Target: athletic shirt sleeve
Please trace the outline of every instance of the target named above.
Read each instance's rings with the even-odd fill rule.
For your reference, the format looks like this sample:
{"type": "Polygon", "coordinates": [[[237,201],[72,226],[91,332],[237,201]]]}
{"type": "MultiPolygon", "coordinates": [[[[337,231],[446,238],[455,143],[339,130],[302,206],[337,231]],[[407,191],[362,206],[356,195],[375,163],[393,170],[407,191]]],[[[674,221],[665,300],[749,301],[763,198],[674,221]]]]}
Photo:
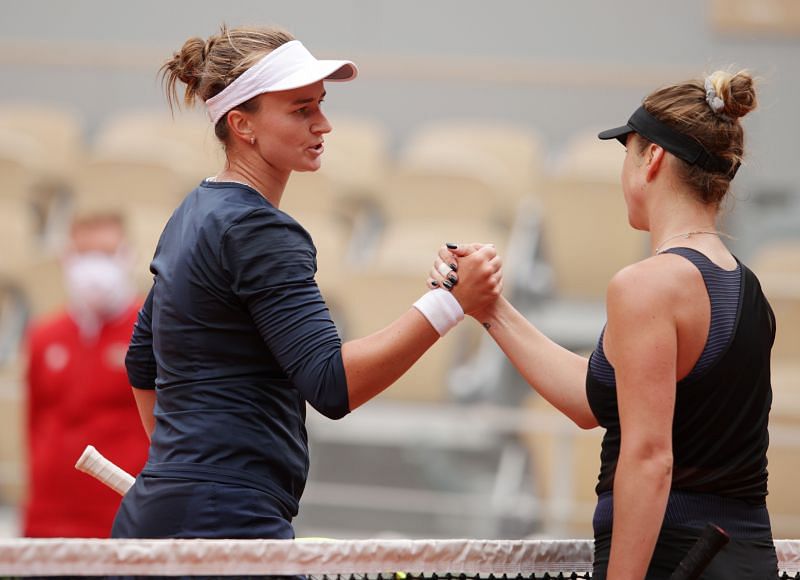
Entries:
{"type": "Polygon", "coordinates": [[[157,370],[156,362],[153,350],[152,313],[153,289],[151,288],[144,303],[139,312],[125,359],[125,364],[129,382],[134,388],[155,390],[155,385],[157,370]]]}
{"type": "Polygon", "coordinates": [[[221,242],[220,261],[231,281],[231,289],[247,308],[267,348],[300,393],[317,411],[333,419],[341,418],[349,412],[348,392],[341,351],[341,340],[314,278],[316,271],[316,252],[310,237],[301,226],[286,216],[267,210],[256,210],[237,221],[224,232],[221,242]]]}

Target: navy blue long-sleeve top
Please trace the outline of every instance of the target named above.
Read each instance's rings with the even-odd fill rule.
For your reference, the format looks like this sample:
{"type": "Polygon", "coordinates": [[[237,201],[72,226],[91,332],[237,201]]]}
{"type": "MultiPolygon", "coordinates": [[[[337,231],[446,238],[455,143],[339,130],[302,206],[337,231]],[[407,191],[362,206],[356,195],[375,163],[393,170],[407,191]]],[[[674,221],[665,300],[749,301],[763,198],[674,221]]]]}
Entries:
{"type": "Polygon", "coordinates": [[[271,494],[294,516],[309,471],[305,413],[306,401],[325,416],[338,419],[349,412],[347,388],[341,352],[341,341],[316,284],[316,250],[308,233],[291,217],[277,209],[253,189],[242,184],[203,181],[177,208],[161,235],[151,266],[155,283],[138,317],[126,360],[130,382],[135,388],[156,389],[155,428],[144,474],[187,478],[250,486],[271,494]]]}

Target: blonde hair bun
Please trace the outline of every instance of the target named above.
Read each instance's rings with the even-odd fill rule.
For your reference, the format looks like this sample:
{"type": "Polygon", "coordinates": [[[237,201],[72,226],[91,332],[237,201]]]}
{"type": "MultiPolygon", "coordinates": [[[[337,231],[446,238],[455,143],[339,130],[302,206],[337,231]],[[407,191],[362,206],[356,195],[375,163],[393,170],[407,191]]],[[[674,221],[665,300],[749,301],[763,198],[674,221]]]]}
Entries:
{"type": "Polygon", "coordinates": [[[757,101],[754,80],[748,71],[744,70],[735,73],[719,70],[714,72],[707,77],[708,84],[712,86],[717,98],[721,99],[723,107],[716,112],[731,119],[743,117],[757,107],[757,101]]]}

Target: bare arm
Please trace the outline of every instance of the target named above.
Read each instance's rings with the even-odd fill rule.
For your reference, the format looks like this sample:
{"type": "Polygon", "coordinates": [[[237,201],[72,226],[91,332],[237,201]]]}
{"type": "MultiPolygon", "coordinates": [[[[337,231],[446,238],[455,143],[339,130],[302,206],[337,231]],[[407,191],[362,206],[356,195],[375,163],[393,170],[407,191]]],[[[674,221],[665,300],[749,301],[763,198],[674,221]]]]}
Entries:
{"type": "Polygon", "coordinates": [[[614,482],[614,518],[608,580],[644,579],[662,523],[671,483],[672,465],[672,423],[674,411],[676,381],[677,332],[674,314],[675,309],[669,288],[668,272],[663,269],[657,270],[647,263],[640,263],[623,270],[612,281],[608,293],[608,324],[605,336],[605,352],[615,369],[621,432],[621,446],[614,482]]]}
{"type": "MultiPolygon", "coordinates": [[[[589,406],[585,390],[585,384],[588,360],[558,345],[543,334],[523,316],[505,299],[505,298],[501,297],[482,309],[471,313],[487,330],[525,380],[544,398],[582,428],[595,428],[598,424],[589,406]]],[[[459,248],[451,250],[444,247],[440,249],[439,257],[429,275],[429,282],[435,280],[441,285],[444,280],[438,269],[443,265],[457,262],[459,273],[465,256],[469,256],[481,244],[462,244],[459,248]]],[[[452,292],[458,297],[468,294],[472,289],[459,280],[452,292]]]]}
{"type": "Polygon", "coordinates": [[[597,427],[598,423],[589,406],[585,390],[585,384],[588,360],[560,346],[545,336],[505,299],[501,297],[496,303],[479,314],[477,319],[487,330],[525,380],[544,398],[579,426],[586,429],[597,427]]]}
{"type": "Polygon", "coordinates": [[[426,319],[417,310],[412,308],[384,329],[363,338],[348,341],[342,347],[342,357],[347,380],[350,409],[354,410],[387,388],[405,373],[439,338],[438,334],[426,319]]]}
{"type": "Polygon", "coordinates": [[[143,426],[148,437],[150,439],[154,430],[155,426],[154,410],[156,399],[156,390],[133,388],[133,393],[143,426]]]}
{"type": "MultiPolygon", "coordinates": [[[[439,336],[437,332],[420,312],[412,308],[387,327],[366,337],[349,341],[342,346],[342,356],[347,381],[350,411],[355,409],[387,388],[403,374],[435,343],[439,336]]],[[[487,247],[461,260],[459,275],[461,285],[472,289],[470,293],[456,296],[464,312],[468,314],[495,300],[501,291],[501,263],[493,247],[487,247]]]]}

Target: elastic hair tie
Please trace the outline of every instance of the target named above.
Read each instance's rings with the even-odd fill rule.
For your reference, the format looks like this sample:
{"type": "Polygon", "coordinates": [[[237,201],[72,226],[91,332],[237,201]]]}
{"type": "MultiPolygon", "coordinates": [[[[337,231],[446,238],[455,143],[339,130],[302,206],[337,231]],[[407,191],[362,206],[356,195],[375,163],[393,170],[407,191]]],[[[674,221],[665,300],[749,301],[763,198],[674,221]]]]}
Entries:
{"type": "Polygon", "coordinates": [[[704,85],[706,96],[706,101],[714,114],[727,121],[732,121],[732,119],[723,113],[725,106],[724,100],[718,95],[711,79],[711,77],[705,77],[704,85]]]}

